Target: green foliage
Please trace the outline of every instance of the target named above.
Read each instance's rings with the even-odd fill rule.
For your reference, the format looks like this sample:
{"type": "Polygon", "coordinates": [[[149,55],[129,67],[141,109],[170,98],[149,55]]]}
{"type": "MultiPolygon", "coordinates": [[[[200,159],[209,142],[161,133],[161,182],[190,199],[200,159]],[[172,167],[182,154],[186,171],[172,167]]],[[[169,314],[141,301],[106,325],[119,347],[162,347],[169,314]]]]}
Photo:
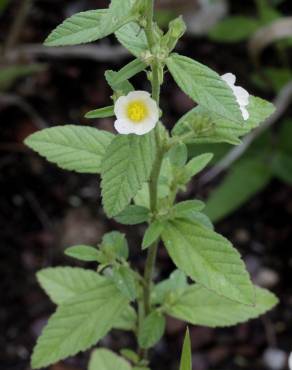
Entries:
{"type": "Polygon", "coordinates": [[[221,78],[218,74],[206,66],[187,57],[176,54],[172,54],[167,59],[166,63],[169,70],[175,80],[181,89],[196,102],[209,111],[214,112],[222,118],[228,119],[237,123],[242,123],[243,121],[242,116],[235,98],[231,89],[221,78]]]}
{"type": "Polygon", "coordinates": [[[72,125],[66,125],[49,128],[39,131],[31,135],[25,140],[25,144],[38,153],[43,156],[49,161],[56,164],[62,169],[75,171],[81,173],[91,173],[96,174],[100,172],[101,162],[108,146],[113,139],[113,135],[108,132],[89,127],[84,127],[72,125]]]}
{"type": "Polygon", "coordinates": [[[180,270],[176,270],[172,272],[169,278],[161,282],[154,287],[151,298],[153,304],[166,304],[170,302],[174,302],[180,295],[184,293],[188,286],[187,279],[186,275],[180,270]]]}
{"type": "Polygon", "coordinates": [[[100,118],[105,118],[114,116],[114,106],[109,106],[107,107],[101,108],[94,110],[88,112],[85,116],[85,118],[91,119],[100,118]]]}
{"type": "Polygon", "coordinates": [[[115,83],[116,77],[116,76],[119,72],[109,70],[105,72],[105,77],[109,85],[113,90],[113,91],[117,93],[117,95],[126,95],[130,92],[134,90],[134,88],[132,84],[127,80],[126,80],[121,83],[117,84],[115,83]]]}
{"type": "Polygon", "coordinates": [[[239,144],[240,142],[239,138],[246,134],[261,123],[275,111],[275,107],[270,103],[262,99],[256,97],[250,96],[250,102],[248,108],[250,115],[249,119],[240,125],[230,120],[220,117],[218,114],[211,112],[200,106],[195,108],[190,111],[179,120],[173,130],[173,134],[177,136],[181,136],[189,134],[188,143],[211,143],[226,142],[232,144],[239,144]]]}
{"type": "Polygon", "coordinates": [[[165,319],[163,315],[156,311],[151,312],[142,322],[139,332],[138,338],[138,342],[141,348],[145,348],[146,349],[151,347],[159,341],[163,335],[165,330],[165,319]]]}
{"type": "Polygon", "coordinates": [[[241,16],[233,16],[227,18],[216,24],[216,26],[209,32],[209,36],[211,40],[215,41],[224,42],[238,42],[243,41],[249,38],[259,27],[260,23],[257,19],[249,17],[241,16]]]}
{"type": "MultiPolygon", "coordinates": [[[[2,67],[0,71],[0,91],[5,91],[7,90],[19,79],[27,77],[43,71],[46,69],[46,66],[42,64],[33,63],[28,65],[17,64],[5,67],[2,67]]],[[[0,13],[1,11],[1,2],[0,4],[0,13]]]]}
{"type": "Polygon", "coordinates": [[[135,310],[132,306],[128,305],[120,315],[114,319],[113,328],[115,329],[129,331],[134,331],[136,330],[137,320],[137,314],[135,310]]]}
{"type": "Polygon", "coordinates": [[[119,29],[115,34],[119,42],[134,55],[137,57],[141,57],[148,49],[148,45],[145,33],[143,29],[137,24],[133,22],[131,22],[119,29]]]}
{"type": "Polygon", "coordinates": [[[145,233],[144,236],[142,244],[142,249],[146,249],[155,242],[159,239],[163,230],[164,226],[163,222],[162,222],[158,220],[150,224],[145,233]]]}
{"type": "Polygon", "coordinates": [[[113,327],[114,318],[120,315],[126,307],[128,303],[127,299],[119,292],[113,283],[103,277],[99,277],[99,280],[94,289],[91,285],[84,285],[85,291],[59,305],[55,312],[49,320],[37,342],[32,357],[32,368],[38,368],[45,367],[65,358],[76,354],[89,348],[106,335],[109,330],[113,327]]]}
{"type": "Polygon", "coordinates": [[[151,172],[153,163],[155,156],[155,145],[153,133],[142,136],[130,135],[117,135],[108,147],[104,156],[104,160],[102,170],[102,193],[104,209],[109,217],[118,215],[130,202],[132,198],[136,196],[137,192],[141,189],[144,182],[148,180],[151,172]]]}
{"type": "Polygon", "coordinates": [[[206,153],[199,156],[192,158],[187,164],[185,168],[185,174],[186,178],[185,181],[188,182],[190,181],[192,177],[196,175],[204,169],[209,163],[212,159],[214,154],[210,153],[206,153]]]}
{"type": "Polygon", "coordinates": [[[145,207],[141,206],[133,205],[129,205],[118,215],[115,218],[116,221],[122,224],[127,225],[134,225],[146,222],[149,220],[149,209],[145,207]]]}
{"type": "Polygon", "coordinates": [[[183,348],[181,357],[180,366],[179,370],[192,370],[192,359],[191,342],[190,337],[189,330],[187,329],[183,345],[183,348]]]}
{"type": "Polygon", "coordinates": [[[99,261],[104,264],[112,264],[114,261],[119,260],[123,261],[128,259],[129,254],[129,250],[127,241],[124,234],[116,231],[112,231],[104,235],[102,241],[100,245],[101,256],[99,257],[99,261]]]}
{"type": "Polygon", "coordinates": [[[218,295],[203,287],[196,284],[191,286],[178,298],[174,304],[169,306],[167,313],[172,316],[181,320],[186,321],[194,325],[201,325],[211,327],[222,327],[235,325],[239,323],[244,322],[250,319],[255,318],[263,314],[275,306],[278,302],[276,297],[271,293],[264,289],[256,287],[255,290],[255,304],[249,306],[232,301],[222,296],[218,295]]]}
{"type": "Polygon", "coordinates": [[[198,212],[204,209],[205,207],[204,203],[198,200],[188,200],[175,204],[173,208],[173,214],[175,218],[185,218],[187,217],[194,212],[198,212]]]}
{"type": "Polygon", "coordinates": [[[74,246],[66,249],[65,252],[66,255],[79,260],[89,262],[97,262],[99,257],[99,251],[95,248],[90,246],[82,245],[77,245],[79,246],[74,246]]]}
{"type": "Polygon", "coordinates": [[[270,181],[272,177],[271,171],[269,167],[261,156],[252,158],[248,157],[243,159],[234,165],[223,181],[212,193],[207,202],[205,212],[213,222],[217,222],[225,217],[235,210],[243,204],[259,191],[263,189],[270,181]]]}
{"type": "Polygon", "coordinates": [[[232,300],[248,305],[253,305],[255,300],[254,290],[247,272],[238,252],[233,247],[229,241],[220,235],[198,223],[185,220],[176,220],[168,222],[162,234],[162,238],[170,256],[177,267],[183,271],[194,280],[213,291],[232,300]]]}
{"type": "Polygon", "coordinates": [[[129,63],[113,75],[111,82],[111,85],[118,86],[122,84],[123,82],[128,80],[140,72],[142,72],[146,67],[145,63],[144,63],[138,59],[135,59],[129,63]]]}
{"type": "Polygon", "coordinates": [[[89,369],[87,370],[115,370],[113,369],[122,370],[131,370],[132,368],[131,366],[126,360],[107,349],[101,348],[94,350],[91,356],[89,364],[89,369]]]}
{"type": "Polygon", "coordinates": [[[188,154],[186,145],[183,143],[179,143],[181,144],[174,145],[170,150],[168,153],[168,155],[170,162],[173,166],[181,167],[185,165],[187,161],[188,157],[188,154]]]}
{"type": "Polygon", "coordinates": [[[113,272],[112,279],[119,290],[123,295],[131,301],[135,300],[137,297],[137,282],[135,273],[127,266],[122,266],[114,267],[113,272]]]}

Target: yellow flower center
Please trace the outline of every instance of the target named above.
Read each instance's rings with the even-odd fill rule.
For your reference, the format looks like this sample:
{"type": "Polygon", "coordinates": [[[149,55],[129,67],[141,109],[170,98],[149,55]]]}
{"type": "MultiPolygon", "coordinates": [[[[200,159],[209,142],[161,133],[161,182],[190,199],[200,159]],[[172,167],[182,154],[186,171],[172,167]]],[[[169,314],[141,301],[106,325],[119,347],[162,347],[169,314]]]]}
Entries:
{"type": "Polygon", "coordinates": [[[148,108],[144,102],[142,101],[133,101],[129,103],[127,107],[127,115],[129,119],[135,123],[138,123],[144,120],[148,115],[148,108]]]}

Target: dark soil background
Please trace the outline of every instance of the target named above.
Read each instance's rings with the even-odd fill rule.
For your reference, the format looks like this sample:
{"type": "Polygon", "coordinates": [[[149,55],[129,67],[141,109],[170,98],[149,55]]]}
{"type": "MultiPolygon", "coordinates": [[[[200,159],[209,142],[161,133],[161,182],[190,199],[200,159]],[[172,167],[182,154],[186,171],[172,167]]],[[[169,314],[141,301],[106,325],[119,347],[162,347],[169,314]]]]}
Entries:
{"type": "MultiPolygon", "coordinates": [[[[18,80],[5,94],[23,99],[21,104],[16,98],[9,105],[0,93],[0,241],[0,277],[1,289],[0,326],[0,370],[21,370],[30,369],[29,358],[36,339],[54,308],[36,282],[35,273],[43,267],[59,265],[77,265],[74,261],[64,256],[63,251],[68,246],[80,243],[97,244],[105,231],[116,229],[126,233],[130,243],[133,264],[142,269],[145,256],[139,249],[143,229],[134,231],[106,219],[100,207],[99,179],[94,176],[81,175],[61,171],[24,147],[23,139],[43,125],[70,124],[92,125],[104,129],[113,130],[113,120],[86,121],[83,117],[87,111],[109,103],[110,90],[105,83],[103,75],[106,69],[119,69],[130,57],[113,56],[107,61],[91,61],[87,59],[43,57],[37,59],[47,65],[43,71],[33,76],[18,80]],[[32,113],[23,108],[23,100],[32,108],[32,113]]],[[[275,179],[267,188],[234,214],[216,226],[217,230],[233,241],[243,256],[255,281],[275,292],[281,300],[277,308],[260,319],[233,328],[216,330],[199,327],[191,327],[194,366],[195,370],[288,369],[288,355],[292,350],[292,290],[291,286],[292,266],[291,242],[292,188],[275,179]]],[[[197,38],[187,35],[179,45],[181,52],[207,64],[221,73],[232,71],[238,76],[239,82],[255,94],[272,100],[273,93],[265,94],[250,84],[249,75],[254,68],[248,58],[245,42],[226,46],[210,42],[207,38],[197,38]]],[[[41,43],[49,32],[66,17],[77,11],[105,6],[107,1],[35,0],[19,39],[20,44],[41,43]]],[[[168,321],[166,335],[153,352],[152,370],[178,370],[178,360],[185,328],[184,324],[172,319],[168,321]]],[[[186,111],[192,107],[192,102],[179,92],[173,81],[167,76],[161,104],[165,110],[165,123],[170,126],[186,111]]],[[[10,27],[22,0],[12,1],[0,20],[0,43],[7,38],[10,27]]],[[[123,332],[116,331],[106,337],[101,344],[117,350],[124,347],[133,345],[133,338],[123,332]]],[[[51,367],[52,370],[79,370],[87,368],[88,354],[81,355],[51,367]]],[[[167,276],[173,267],[163,248],[161,248],[156,273],[157,280],[167,276]]],[[[255,8],[252,1],[232,1],[231,12],[252,14],[255,8]]],[[[285,1],[281,7],[285,14],[292,14],[292,1],[285,1]]],[[[197,196],[205,198],[216,184],[212,184],[206,189],[199,189],[197,196]]],[[[263,64],[269,64],[274,55],[272,48],[264,56],[263,64]]],[[[148,84],[138,77],[135,81],[137,88],[148,89],[148,84]]],[[[102,43],[110,49],[115,46],[115,40],[111,38],[102,43]]],[[[31,63],[31,58],[21,54],[18,61],[31,63]]],[[[194,194],[198,190],[195,182],[189,192],[194,194]]]]}

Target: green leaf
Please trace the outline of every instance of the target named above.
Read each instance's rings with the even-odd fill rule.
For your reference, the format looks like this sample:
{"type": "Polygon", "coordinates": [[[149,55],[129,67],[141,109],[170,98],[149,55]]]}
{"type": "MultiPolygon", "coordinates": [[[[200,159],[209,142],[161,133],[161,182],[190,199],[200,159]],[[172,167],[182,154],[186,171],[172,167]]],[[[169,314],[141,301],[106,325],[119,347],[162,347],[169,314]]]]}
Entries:
{"type": "Polygon", "coordinates": [[[129,204],[132,199],[142,187],[145,182],[149,179],[155,157],[155,144],[153,132],[142,136],[132,135],[117,135],[108,147],[104,156],[104,160],[102,170],[102,184],[101,182],[103,202],[105,211],[109,217],[116,216],[129,204]]]}
{"type": "Polygon", "coordinates": [[[132,306],[128,305],[124,310],[118,317],[114,319],[113,328],[115,329],[129,331],[133,331],[136,329],[137,323],[138,317],[137,319],[137,314],[135,310],[132,306]]]}
{"type": "Polygon", "coordinates": [[[145,207],[134,205],[129,205],[118,215],[115,218],[116,221],[122,224],[127,225],[134,225],[143,223],[148,221],[149,219],[149,209],[145,207]]]}
{"type": "Polygon", "coordinates": [[[129,267],[125,266],[118,266],[113,269],[113,273],[112,278],[115,284],[121,293],[127,298],[132,301],[137,297],[137,283],[135,274],[129,267]]]}
{"type": "Polygon", "coordinates": [[[108,132],[89,127],[84,127],[72,125],[67,125],[63,126],[59,126],[46,129],[36,132],[25,139],[25,144],[47,159],[47,160],[56,164],[63,169],[75,171],[81,173],[92,173],[96,174],[100,172],[101,162],[107,148],[114,136],[108,132]]]}
{"type": "Polygon", "coordinates": [[[193,132],[194,135],[186,142],[191,143],[211,143],[226,142],[232,144],[236,144],[240,143],[239,138],[246,134],[274,113],[275,107],[270,103],[262,99],[256,97],[250,96],[250,101],[248,107],[250,118],[241,125],[239,125],[231,120],[226,119],[200,106],[195,108],[190,111],[179,120],[172,131],[174,135],[178,136],[193,132]]]}
{"type": "Polygon", "coordinates": [[[200,155],[191,159],[187,164],[185,167],[185,172],[187,179],[187,183],[194,176],[201,172],[209,163],[212,159],[214,154],[210,153],[206,153],[201,155],[200,155]]]}
{"type": "MultiPolygon", "coordinates": [[[[46,68],[45,64],[32,63],[28,65],[17,64],[5,67],[2,67],[0,71],[0,91],[4,91],[9,89],[18,79],[30,76],[31,75],[44,71],[46,68]]],[[[1,11],[1,4],[0,6],[0,13],[1,11]]]]}
{"type": "Polygon", "coordinates": [[[158,240],[163,230],[164,226],[164,225],[161,221],[157,220],[150,224],[145,233],[144,236],[142,244],[142,248],[143,250],[148,248],[149,247],[155,242],[158,240]]]}
{"type": "Polygon", "coordinates": [[[98,288],[103,279],[100,275],[93,271],[80,268],[64,267],[57,267],[55,268],[47,268],[42,270],[37,273],[37,278],[39,283],[54,303],[58,304],[62,304],[83,294],[90,290],[98,288]]]}
{"type": "Polygon", "coordinates": [[[160,304],[167,303],[170,299],[172,301],[177,299],[188,287],[187,277],[183,272],[179,270],[175,270],[170,276],[169,278],[157,284],[152,291],[151,298],[152,304],[160,304]]]}
{"type": "Polygon", "coordinates": [[[216,24],[216,25],[209,33],[209,38],[214,41],[231,43],[243,41],[247,39],[254,34],[257,29],[260,28],[260,23],[257,19],[249,17],[241,16],[233,16],[227,18],[216,24]]]}
{"type": "Polygon", "coordinates": [[[187,217],[194,212],[198,212],[204,209],[205,205],[202,201],[198,200],[189,200],[181,202],[180,202],[174,205],[173,210],[174,214],[174,218],[183,218],[187,217]]]}
{"type": "Polygon", "coordinates": [[[154,311],[145,318],[142,322],[141,326],[139,330],[138,338],[138,342],[140,347],[145,349],[149,348],[153,346],[160,340],[164,333],[165,329],[165,317],[160,313],[154,311]]]}
{"type": "Polygon", "coordinates": [[[129,249],[127,241],[124,234],[121,233],[116,231],[114,231],[104,235],[100,246],[100,250],[105,254],[105,258],[107,261],[107,263],[111,263],[113,261],[117,259],[122,259],[127,260],[129,255],[129,249]]]}
{"type": "Polygon", "coordinates": [[[177,144],[170,149],[168,153],[167,153],[171,164],[174,166],[178,167],[182,167],[186,164],[188,157],[188,153],[186,144],[180,143],[178,144],[177,144]]]}
{"type": "Polygon", "coordinates": [[[206,207],[204,211],[213,222],[217,222],[233,212],[246,202],[253,196],[267,186],[272,177],[271,171],[261,156],[257,157],[252,157],[242,158],[239,162],[235,163],[221,184],[212,192],[210,197],[207,202],[206,207]]]}
{"type": "Polygon", "coordinates": [[[232,300],[248,305],[254,304],[254,290],[248,274],[237,250],[233,248],[231,243],[222,236],[196,222],[192,222],[185,220],[175,220],[167,223],[162,234],[163,241],[173,261],[179,269],[183,271],[194,280],[213,291],[232,300]]]}
{"type": "Polygon", "coordinates": [[[74,355],[81,351],[85,351],[98,342],[103,337],[107,334],[109,330],[113,327],[114,319],[121,314],[127,306],[128,302],[112,283],[105,278],[100,277],[100,282],[96,288],[86,287],[86,292],[75,297],[59,306],[56,311],[49,320],[37,342],[32,355],[32,368],[37,368],[46,367],[61,360],[74,355]]]}
{"type": "Polygon", "coordinates": [[[167,59],[166,63],[169,70],[179,87],[196,102],[209,111],[213,112],[222,117],[242,124],[243,120],[236,98],[231,89],[216,72],[204,65],[187,57],[176,54],[172,54],[167,59]]]}
{"type": "Polygon", "coordinates": [[[65,250],[65,255],[69,256],[78,260],[90,262],[93,261],[98,262],[99,252],[96,248],[89,246],[83,245],[79,245],[77,246],[70,247],[65,250]]]}
{"type": "Polygon", "coordinates": [[[73,45],[91,42],[105,37],[114,32],[127,23],[133,20],[133,16],[131,13],[133,1],[129,0],[123,0],[123,3],[112,2],[109,9],[93,10],[78,13],[65,20],[62,24],[52,31],[45,41],[45,46],[56,46],[73,45]]]}
{"type": "Polygon", "coordinates": [[[111,117],[115,115],[114,110],[114,106],[107,106],[109,107],[100,108],[95,110],[89,111],[90,112],[86,113],[85,118],[91,119],[100,118],[104,118],[111,117]]]}
{"type": "Polygon", "coordinates": [[[183,346],[180,364],[180,370],[192,370],[192,358],[191,341],[190,337],[189,330],[187,329],[184,341],[183,346]]]}
{"type": "Polygon", "coordinates": [[[111,84],[115,86],[119,86],[119,85],[133,77],[140,72],[141,72],[146,69],[146,64],[141,61],[142,60],[136,59],[129,63],[117,72],[114,75],[111,80],[111,84]]]}
{"type": "Polygon", "coordinates": [[[255,318],[263,314],[275,306],[278,301],[274,295],[266,290],[261,288],[255,287],[255,296],[256,298],[254,306],[249,306],[237,303],[226,298],[218,295],[203,287],[196,284],[187,289],[184,294],[180,296],[178,300],[166,310],[168,314],[178,319],[189,322],[194,325],[201,325],[211,327],[222,327],[234,325],[244,322],[250,319],[255,318]]]}
{"type": "Polygon", "coordinates": [[[107,349],[101,348],[94,350],[92,354],[91,355],[89,365],[89,370],[131,370],[132,368],[130,364],[124,359],[113,352],[107,349]]]}
{"type": "Polygon", "coordinates": [[[115,34],[119,42],[134,55],[137,57],[139,57],[148,50],[148,44],[146,36],[144,31],[137,23],[131,22],[119,29],[115,34]]]}

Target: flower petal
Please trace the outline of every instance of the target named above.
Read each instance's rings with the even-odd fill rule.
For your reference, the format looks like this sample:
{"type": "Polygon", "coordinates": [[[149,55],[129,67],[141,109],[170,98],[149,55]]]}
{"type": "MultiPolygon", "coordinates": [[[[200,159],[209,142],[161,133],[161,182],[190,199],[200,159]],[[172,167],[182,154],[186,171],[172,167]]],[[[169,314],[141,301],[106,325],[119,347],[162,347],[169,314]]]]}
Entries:
{"type": "Polygon", "coordinates": [[[235,86],[234,88],[234,92],[237,98],[239,104],[245,106],[247,106],[249,103],[249,93],[243,88],[239,86],[235,86]]]}
{"type": "Polygon", "coordinates": [[[142,100],[149,99],[151,96],[149,92],[145,91],[131,91],[127,96],[128,100],[142,100]]]}
{"type": "Polygon", "coordinates": [[[250,116],[249,112],[248,111],[244,106],[240,106],[240,111],[241,109],[242,115],[244,120],[248,120],[250,116]]]}
{"type": "Polygon", "coordinates": [[[234,74],[230,73],[227,73],[221,76],[221,78],[230,86],[234,85],[236,81],[236,76],[234,74]]]}
{"type": "Polygon", "coordinates": [[[115,103],[114,110],[115,114],[118,119],[125,119],[126,117],[126,107],[128,103],[128,99],[129,100],[127,96],[120,96],[115,103]]]}
{"type": "Polygon", "coordinates": [[[133,129],[132,124],[130,124],[128,120],[120,119],[119,119],[115,121],[114,126],[117,131],[121,134],[129,134],[133,133],[133,129]]]}

